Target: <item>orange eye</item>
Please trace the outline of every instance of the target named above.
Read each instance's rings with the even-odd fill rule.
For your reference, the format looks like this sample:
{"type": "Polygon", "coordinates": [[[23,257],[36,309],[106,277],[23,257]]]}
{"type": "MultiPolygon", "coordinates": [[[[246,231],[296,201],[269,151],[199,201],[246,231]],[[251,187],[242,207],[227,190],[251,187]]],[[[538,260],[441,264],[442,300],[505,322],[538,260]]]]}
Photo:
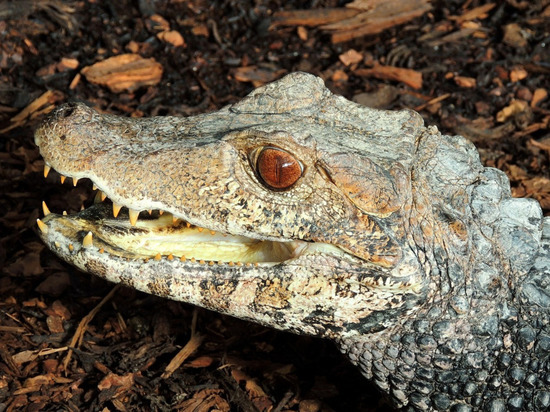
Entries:
{"type": "Polygon", "coordinates": [[[303,165],[290,153],[274,147],[266,147],[262,149],[257,158],[256,165],[257,173],[267,187],[277,190],[283,190],[288,189],[297,182],[302,175],[303,171],[303,165]]]}

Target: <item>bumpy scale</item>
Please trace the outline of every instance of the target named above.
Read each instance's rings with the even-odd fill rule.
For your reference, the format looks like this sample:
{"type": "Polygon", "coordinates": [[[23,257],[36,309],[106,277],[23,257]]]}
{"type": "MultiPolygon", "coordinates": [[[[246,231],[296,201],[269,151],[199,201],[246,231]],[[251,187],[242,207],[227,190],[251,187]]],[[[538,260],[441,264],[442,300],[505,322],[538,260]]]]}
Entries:
{"type": "Polygon", "coordinates": [[[434,127],[425,128],[420,115],[411,111],[388,112],[363,107],[329,92],[318,77],[303,73],[295,73],[255,91],[240,102],[212,113],[186,118],[162,117],[135,119],[100,114],[80,103],[59,106],[36,132],[36,142],[46,162],[45,175],[53,168],[74,181],[88,177],[102,194],[95,205],[71,217],[48,213],[38,223],[42,239],[61,258],[90,273],[157,295],[191,303],[281,329],[334,339],[351,360],[399,407],[412,410],[496,411],[513,410],[543,410],[550,407],[550,223],[534,200],[511,198],[508,180],[502,172],[481,166],[475,147],[462,137],[441,135],[434,127]],[[112,207],[100,201],[110,197],[112,207]]]}

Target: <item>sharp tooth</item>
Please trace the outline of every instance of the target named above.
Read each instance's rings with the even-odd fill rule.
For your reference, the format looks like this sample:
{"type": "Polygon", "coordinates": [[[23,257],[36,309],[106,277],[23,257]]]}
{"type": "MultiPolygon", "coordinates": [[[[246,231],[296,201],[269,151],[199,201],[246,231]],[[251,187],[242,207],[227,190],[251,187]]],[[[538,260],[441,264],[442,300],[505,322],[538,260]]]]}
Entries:
{"type": "Polygon", "coordinates": [[[176,223],[179,219],[177,217],[173,216],[172,219],[173,223],[176,223]]]}
{"type": "Polygon", "coordinates": [[[102,202],[101,195],[101,191],[97,191],[99,192],[96,192],[94,199],[94,204],[97,204],[102,202]]]}
{"type": "Polygon", "coordinates": [[[234,262],[232,261],[231,261],[227,264],[230,266],[234,266],[234,262]]]}
{"type": "Polygon", "coordinates": [[[186,227],[189,228],[191,227],[191,224],[188,222],[186,222],[186,227]]]}
{"type": "Polygon", "coordinates": [[[204,229],[201,227],[199,227],[197,228],[199,232],[202,232],[204,229]]]}
{"type": "Polygon", "coordinates": [[[85,208],[83,204],[82,204],[80,209],[82,212],[85,208]]]}
{"type": "Polygon", "coordinates": [[[45,179],[48,175],[51,169],[51,167],[49,165],[45,164],[44,167],[44,177],[45,179]]]}
{"type": "Polygon", "coordinates": [[[190,259],[192,263],[195,263],[196,261],[197,260],[193,257],[190,259]]]}
{"type": "Polygon", "coordinates": [[[44,222],[39,219],[37,219],[37,224],[42,233],[47,234],[48,232],[48,227],[44,222]]]}
{"type": "Polygon", "coordinates": [[[60,180],[62,185],[65,181],[66,179],[66,176],[62,175],[60,175],[60,180]]]}
{"type": "Polygon", "coordinates": [[[99,249],[99,253],[102,254],[104,253],[104,248],[100,248],[102,249],[99,249]]]}
{"type": "Polygon", "coordinates": [[[72,251],[70,252],[74,251],[74,246],[71,244],[69,244],[69,251],[72,251]]]}
{"type": "Polygon", "coordinates": [[[153,213],[152,209],[149,209],[148,211],[149,215],[152,215],[152,211],[153,213]]]}
{"type": "Polygon", "coordinates": [[[72,178],[73,180],[73,184],[76,188],[79,179],[74,177],[72,178]]]}
{"type": "Polygon", "coordinates": [[[156,253],[158,254],[154,257],[154,260],[158,260],[157,261],[161,260],[161,256],[162,257],[160,253],[156,253]]]}
{"type": "Polygon", "coordinates": [[[180,261],[185,262],[187,260],[185,256],[181,256],[180,259],[180,261]]]}
{"type": "Polygon", "coordinates": [[[137,222],[139,214],[139,211],[133,210],[134,209],[129,209],[129,216],[130,224],[133,226],[135,226],[137,222]]]}
{"type": "Polygon", "coordinates": [[[59,249],[60,245],[60,243],[56,241],[57,242],[54,242],[55,247],[59,249]]]}
{"type": "Polygon", "coordinates": [[[94,184],[96,183],[93,183],[92,188],[94,191],[98,189],[96,185],[94,184]]]}
{"type": "Polygon", "coordinates": [[[93,235],[91,231],[83,238],[82,244],[84,248],[88,248],[93,246],[93,235]]]}
{"type": "Polygon", "coordinates": [[[163,215],[164,213],[164,211],[163,210],[159,210],[159,215],[163,215]]]}
{"type": "Polygon", "coordinates": [[[46,204],[44,200],[42,203],[42,205],[44,216],[50,215],[49,214],[51,213],[46,204]]]}
{"type": "Polygon", "coordinates": [[[205,260],[202,259],[198,262],[201,264],[205,264],[205,260]]]}
{"type": "Polygon", "coordinates": [[[107,195],[103,192],[101,191],[99,192],[100,194],[101,201],[104,201],[107,197],[107,195]]]}
{"type": "Polygon", "coordinates": [[[217,233],[215,231],[211,230],[210,233],[211,235],[215,235],[217,233]]]}
{"type": "Polygon", "coordinates": [[[63,211],[62,214],[63,216],[67,216],[67,211],[63,211]]]}
{"type": "Polygon", "coordinates": [[[168,260],[171,261],[175,258],[174,257],[173,254],[169,254],[167,257],[168,260]]]}
{"type": "Polygon", "coordinates": [[[212,266],[216,263],[214,261],[210,261],[208,262],[209,266],[212,266]]]}
{"type": "Polygon", "coordinates": [[[122,205],[117,204],[113,202],[113,216],[116,218],[118,215],[122,206],[122,205]]]}

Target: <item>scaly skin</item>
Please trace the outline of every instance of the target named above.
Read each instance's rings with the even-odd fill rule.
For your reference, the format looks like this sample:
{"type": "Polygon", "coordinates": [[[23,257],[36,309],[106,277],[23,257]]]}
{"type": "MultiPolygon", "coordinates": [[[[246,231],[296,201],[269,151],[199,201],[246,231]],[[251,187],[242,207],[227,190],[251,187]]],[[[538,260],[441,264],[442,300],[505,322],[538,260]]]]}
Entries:
{"type": "Polygon", "coordinates": [[[433,127],[425,128],[419,115],[411,111],[391,112],[366,108],[331,94],[317,77],[303,73],[295,73],[255,91],[240,102],[212,113],[186,118],[165,117],[132,119],[100,114],[80,103],[60,106],[36,132],[36,142],[47,164],[66,176],[89,179],[118,206],[128,207],[132,225],[125,208],[115,220],[108,205],[98,204],[73,217],[48,214],[40,224],[42,238],[55,253],[81,269],[149,293],[191,303],[276,328],[330,338],[400,407],[413,410],[541,410],[550,407],[550,219],[543,219],[539,205],[533,200],[511,198],[508,180],[501,171],[482,167],[476,149],[462,137],[443,136],[433,127]],[[303,171],[295,184],[283,190],[273,190],[260,175],[256,154],[267,146],[283,149],[299,162],[303,171]],[[135,224],[137,212],[151,209],[171,212],[163,215],[142,213],[135,224]]]}

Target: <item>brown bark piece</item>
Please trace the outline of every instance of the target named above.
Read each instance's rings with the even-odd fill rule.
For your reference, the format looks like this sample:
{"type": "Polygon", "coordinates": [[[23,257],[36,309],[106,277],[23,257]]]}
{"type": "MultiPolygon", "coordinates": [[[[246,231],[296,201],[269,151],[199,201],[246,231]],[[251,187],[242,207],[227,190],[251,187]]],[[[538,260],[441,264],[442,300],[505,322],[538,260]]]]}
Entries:
{"type": "Polygon", "coordinates": [[[420,89],[422,86],[422,75],[420,72],[410,69],[391,66],[385,66],[377,64],[372,68],[368,69],[359,69],[354,71],[354,74],[359,76],[372,77],[385,80],[391,80],[401,82],[415,89],[420,89]]]}
{"type": "Polygon", "coordinates": [[[376,2],[372,4],[372,8],[357,15],[341,21],[323,26],[324,30],[334,31],[331,38],[333,43],[337,43],[347,41],[355,38],[379,33],[388,28],[404,23],[422,15],[431,9],[431,6],[427,0],[417,0],[411,1],[399,0],[392,2],[376,2]]]}
{"type": "Polygon", "coordinates": [[[347,5],[343,8],[329,8],[309,10],[282,11],[274,14],[274,21],[270,28],[284,25],[313,26],[322,26],[323,30],[333,31],[332,42],[337,43],[368,35],[376,34],[388,28],[404,23],[422,15],[432,8],[428,0],[399,0],[390,2],[379,0],[368,1],[359,0],[347,5]]]}
{"type": "Polygon", "coordinates": [[[269,82],[273,81],[277,79],[287,72],[283,69],[272,70],[268,68],[264,68],[253,65],[251,66],[239,67],[232,71],[233,76],[237,81],[244,82],[251,82],[256,87],[258,87],[269,82]]]}
{"type": "Polygon", "coordinates": [[[548,96],[548,92],[543,88],[538,88],[534,90],[533,96],[530,104],[532,108],[533,107],[536,107],[539,103],[545,101],[548,96]]]}
{"type": "Polygon", "coordinates": [[[170,30],[168,31],[164,31],[157,34],[157,36],[161,41],[172,44],[175,47],[181,47],[179,46],[185,47],[186,45],[185,41],[183,37],[178,31],[174,30],[170,30]]]}
{"type": "Polygon", "coordinates": [[[353,49],[350,49],[345,52],[339,55],[339,59],[345,66],[349,66],[360,62],[363,60],[363,55],[360,53],[353,49]]]}
{"type": "Polygon", "coordinates": [[[358,10],[346,8],[324,8],[322,9],[302,10],[280,11],[274,13],[273,23],[271,24],[270,29],[280,26],[309,26],[313,27],[339,21],[350,18],[358,14],[358,10]]]}
{"type": "Polygon", "coordinates": [[[471,88],[476,87],[476,79],[471,77],[459,76],[455,76],[454,79],[455,82],[458,86],[466,88],[471,88]]]}
{"type": "Polygon", "coordinates": [[[155,85],[159,83],[161,79],[163,71],[163,66],[153,58],[146,59],[136,54],[123,54],[109,58],[105,60],[83,68],[81,72],[89,82],[106,86],[114,93],[119,93],[125,91],[133,92],[141,87],[155,85]]]}
{"type": "Polygon", "coordinates": [[[450,16],[449,19],[455,21],[460,24],[466,21],[470,21],[476,19],[484,19],[488,17],[488,12],[493,9],[497,5],[494,3],[490,3],[483,5],[464,12],[461,16],[450,16]]]}
{"type": "Polygon", "coordinates": [[[54,109],[54,104],[64,97],[61,92],[48,90],[32,102],[19,113],[10,119],[11,124],[7,127],[0,130],[0,134],[24,125],[29,119],[33,119],[54,109]]]}

